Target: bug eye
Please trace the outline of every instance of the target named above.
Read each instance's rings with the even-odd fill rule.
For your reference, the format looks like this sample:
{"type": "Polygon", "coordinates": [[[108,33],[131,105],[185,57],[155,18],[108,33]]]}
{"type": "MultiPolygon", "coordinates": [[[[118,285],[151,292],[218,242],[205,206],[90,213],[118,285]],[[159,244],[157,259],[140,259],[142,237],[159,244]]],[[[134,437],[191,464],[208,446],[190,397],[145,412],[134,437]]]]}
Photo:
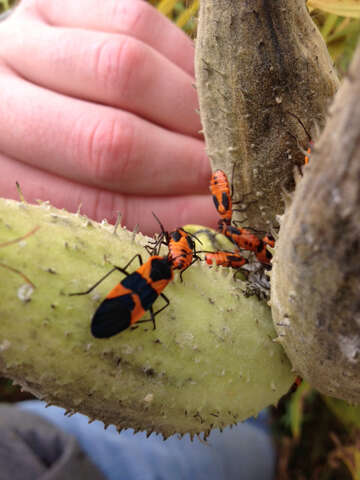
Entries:
{"type": "Polygon", "coordinates": [[[171,235],[172,239],[176,242],[177,242],[181,239],[181,235],[179,231],[175,230],[177,231],[174,231],[171,235]]]}

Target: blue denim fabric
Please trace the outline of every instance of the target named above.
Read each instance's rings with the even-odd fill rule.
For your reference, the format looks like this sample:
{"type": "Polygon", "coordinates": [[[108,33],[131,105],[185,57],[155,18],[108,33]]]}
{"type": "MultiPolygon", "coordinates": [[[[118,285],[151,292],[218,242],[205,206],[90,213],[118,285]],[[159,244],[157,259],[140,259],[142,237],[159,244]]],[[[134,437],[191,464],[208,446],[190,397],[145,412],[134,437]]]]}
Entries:
{"type": "Polygon", "coordinates": [[[120,434],[111,426],[105,431],[102,422],[96,421],[90,424],[84,415],[76,414],[69,418],[64,416],[64,409],[56,407],[47,407],[40,401],[27,401],[19,404],[20,408],[40,415],[66,432],[75,436],[83,449],[97,466],[102,470],[109,480],[272,480],[274,476],[275,452],[267,426],[266,413],[260,414],[258,418],[225,429],[222,433],[217,430],[212,431],[206,443],[196,439],[191,442],[188,436],[180,439],[175,436],[163,441],[161,437],[153,434],[148,438],[142,433],[133,434],[133,430],[126,430],[120,434]]]}

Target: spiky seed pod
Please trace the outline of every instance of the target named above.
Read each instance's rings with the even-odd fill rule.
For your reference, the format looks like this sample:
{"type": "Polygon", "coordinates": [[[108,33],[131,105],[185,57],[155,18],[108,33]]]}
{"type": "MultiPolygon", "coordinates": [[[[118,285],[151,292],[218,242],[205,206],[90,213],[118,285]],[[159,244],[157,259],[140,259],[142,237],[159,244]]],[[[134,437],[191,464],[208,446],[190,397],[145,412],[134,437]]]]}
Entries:
{"type": "MultiPolygon", "coordinates": [[[[249,1],[229,0],[201,0],[200,7],[195,66],[201,117],[208,153],[213,169],[223,169],[230,179],[234,170],[234,200],[243,202],[247,209],[248,224],[257,229],[266,231],[275,221],[275,215],[284,211],[280,192],[283,184],[290,191],[293,187],[292,173],[294,165],[303,163],[303,156],[298,146],[305,148],[309,140],[305,129],[310,132],[314,121],[322,126],[327,106],[338,86],[338,80],[324,42],[307,12],[304,0],[249,1]]],[[[234,213],[238,220],[244,217],[244,213],[234,213]]]]}
{"type": "Polygon", "coordinates": [[[355,402],[360,402],[360,142],[360,47],[358,49],[349,73],[335,98],[325,130],[316,144],[310,162],[295,192],[291,206],[287,209],[281,223],[280,233],[273,262],[271,299],[274,322],[281,340],[296,371],[324,394],[355,402]]]}
{"type": "Polygon", "coordinates": [[[178,277],[165,289],[171,306],[157,317],[157,329],[153,331],[151,322],[123,332],[109,339],[94,339],[90,332],[90,321],[99,303],[123,275],[114,273],[88,296],[70,296],[66,294],[86,290],[107,272],[113,264],[123,266],[136,252],[147,256],[143,247],[149,239],[120,228],[113,234],[113,226],[92,222],[83,217],[54,209],[47,205],[33,206],[12,201],[0,200],[0,243],[20,236],[39,225],[39,229],[24,241],[0,249],[0,262],[23,272],[36,286],[26,302],[17,293],[25,282],[23,277],[0,266],[0,368],[2,375],[9,377],[49,403],[62,406],[71,414],[78,411],[107,424],[159,433],[166,437],[175,433],[195,435],[209,432],[211,428],[221,428],[257,413],[265,406],[275,402],[288,390],[294,376],[281,346],[273,342],[275,335],[268,306],[254,297],[246,299],[242,293],[243,283],[233,280],[233,272],[209,268],[198,262],[185,272],[183,284],[178,277]]]}

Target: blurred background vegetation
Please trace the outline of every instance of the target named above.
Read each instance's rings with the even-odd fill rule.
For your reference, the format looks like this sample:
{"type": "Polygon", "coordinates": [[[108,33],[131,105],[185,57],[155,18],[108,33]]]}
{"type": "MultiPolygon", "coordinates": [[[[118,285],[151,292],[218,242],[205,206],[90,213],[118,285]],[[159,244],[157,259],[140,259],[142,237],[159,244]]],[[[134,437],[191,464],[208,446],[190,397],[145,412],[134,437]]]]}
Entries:
{"type": "MultiPolygon", "coordinates": [[[[272,408],[272,425],[278,451],[277,480],[303,480],[307,479],[324,480],[360,480],[360,406],[352,406],[342,401],[321,395],[304,381],[300,386],[281,400],[278,406],[272,408]]],[[[346,73],[357,43],[360,31],[360,0],[308,0],[307,4],[312,17],[323,36],[340,77],[346,73]]],[[[194,39],[196,37],[197,19],[199,0],[147,0],[194,39]]],[[[30,397],[28,393],[23,392],[6,379],[0,379],[0,402],[16,402],[30,397]]],[[[0,13],[14,5],[17,0],[0,0],[0,13]]]]}

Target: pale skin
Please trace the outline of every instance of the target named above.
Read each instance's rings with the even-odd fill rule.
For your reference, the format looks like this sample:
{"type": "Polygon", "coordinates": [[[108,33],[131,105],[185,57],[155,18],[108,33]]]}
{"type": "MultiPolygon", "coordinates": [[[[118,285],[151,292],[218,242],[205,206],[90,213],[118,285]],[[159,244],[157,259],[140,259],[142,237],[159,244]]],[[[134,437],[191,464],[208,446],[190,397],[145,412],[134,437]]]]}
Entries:
{"type": "Polygon", "coordinates": [[[57,207],[77,211],[80,203],[82,213],[98,221],[106,218],[113,223],[119,211],[122,215],[122,223],[132,230],[137,223],[142,232],[148,234],[158,230],[152,211],[160,218],[166,229],[170,230],[187,223],[197,223],[214,226],[218,218],[207,188],[211,172],[202,137],[194,79],[194,44],[184,33],[143,0],[23,0],[13,14],[0,24],[0,86],[1,98],[0,121],[0,196],[17,198],[15,182],[19,182],[25,198],[32,203],[37,199],[48,200],[57,207]]]}

